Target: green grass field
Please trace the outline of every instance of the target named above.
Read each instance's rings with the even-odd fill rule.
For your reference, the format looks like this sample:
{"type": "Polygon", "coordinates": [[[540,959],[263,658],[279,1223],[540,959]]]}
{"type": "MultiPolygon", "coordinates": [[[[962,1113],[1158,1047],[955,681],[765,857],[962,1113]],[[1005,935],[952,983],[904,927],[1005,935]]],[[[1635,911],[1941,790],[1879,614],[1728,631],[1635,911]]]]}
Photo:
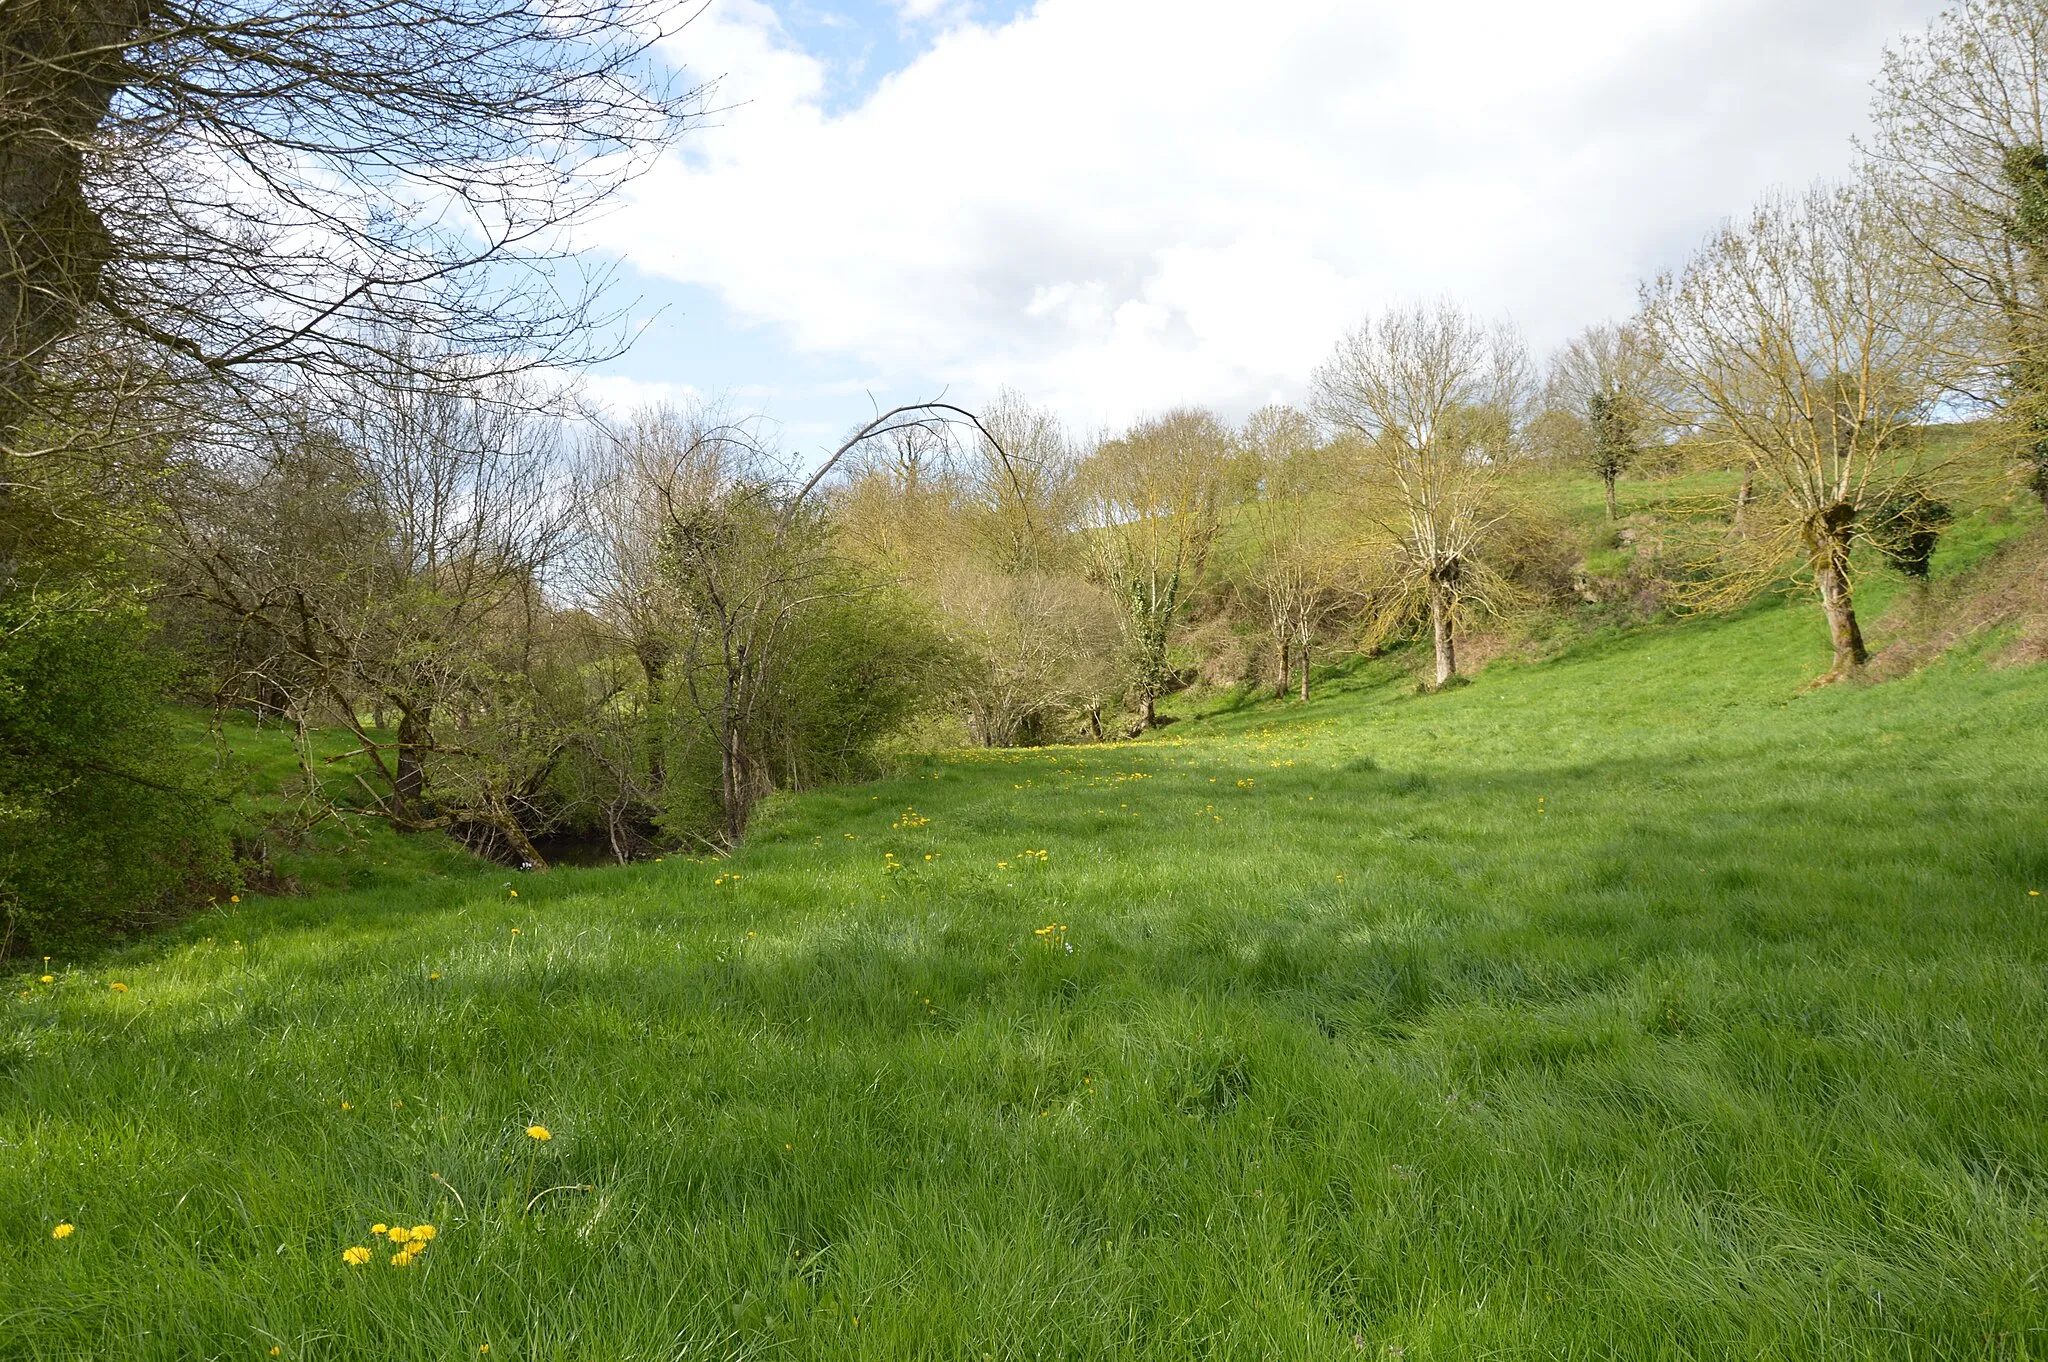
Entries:
{"type": "Polygon", "coordinates": [[[385,835],[325,858],[321,893],[223,907],[142,946],[17,976],[0,1017],[0,1357],[59,1359],[628,1359],[765,1358],[2048,1358],[2048,896],[2048,669],[1994,669],[1966,653],[1900,682],[1808,689],[1827,658],[1818,612],[1803,600],[1610,637],[1428,697],[1384,665],[1346,670],[1312,704],[1221,704],[1142,744],[927,758],[886,782],[776,802],[737,857],[519,877],[385,835]],[[438,1230],[408,1266],[369,1235],[376,1222],[438,1230]]]}

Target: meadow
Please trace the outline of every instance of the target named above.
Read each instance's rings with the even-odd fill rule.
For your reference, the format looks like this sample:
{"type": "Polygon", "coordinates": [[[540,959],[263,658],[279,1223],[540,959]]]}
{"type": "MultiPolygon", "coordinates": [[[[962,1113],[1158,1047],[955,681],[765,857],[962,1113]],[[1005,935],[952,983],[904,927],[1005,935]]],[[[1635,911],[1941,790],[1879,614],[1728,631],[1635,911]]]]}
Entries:
{"type": "MultiPolygon", "coordinates": [[[[1196,1358],[2043,1358],[2048,1344],[2048,669],[1989,665],[1990,638],[1899,681],[1811,688],[1827,657],[1817,610],[1804,599],[1583,640],[1545,662],[1494,664],[1471,685],[1424,695],[1390,662],[1356,662],[1323,679],[1312,703],[1214,697],[1139,743],[909,758],[891,779],[775,801],[739,855],[520,876],[425,841],[373,833],[300,869],[310,893],[225,904],[149,941],[14,976],[0,1022],[0,1358],[155,1359],[1196,1358]],[[418,1251],[371,1227],[435,1227],[418,1251]]],[[[243,732],[240,744],[275,764],[275,736],[243,732]]]]}

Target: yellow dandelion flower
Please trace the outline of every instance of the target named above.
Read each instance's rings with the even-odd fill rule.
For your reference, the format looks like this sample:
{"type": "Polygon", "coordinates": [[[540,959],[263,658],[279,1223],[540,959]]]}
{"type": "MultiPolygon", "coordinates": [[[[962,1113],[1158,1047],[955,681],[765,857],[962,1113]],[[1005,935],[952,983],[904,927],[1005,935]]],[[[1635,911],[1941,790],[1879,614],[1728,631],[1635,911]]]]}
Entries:
{"type": "Polygon", "coordinates": [[[112,991],[119,993],[124,993],[128,991],[128,986],[122,982],[116,981],[111,984],[112,991]]]}
{"type": "Polygon", "coordinates": [[[67,1221],[54,1226],[51,1232],[51,1237],[56,1240],[61,1240],[71,1237],[75,1231],[75,1226],[67,1221]]]}
{"type": "Polygon", "coordinates": [[[490,1350],[490,1344],[486,1343],[480,1345],[478,1350],[479,1354],[488,1354],[490,1350]]]}
{"type": "Polygon", "coordinates": [[[534,1140],[544,1142],[552,1139],[552,1135],[548,1128],[540,1125],[533,1125],[526,1128],[526,1134],[534,1140]]]}
{"type": "Polygon", "coordinates": [[[519,895],[518,891],[515,889],[510,891],[510,897],[518,897],[519,895]]]}
{"type": "Polygon", "coordinates": [[[281,1356],[281,1347],[274,1345],[269,1350],[269,1356],[281,1356]]]}
{"type": "Polygon", "coordinates": [[[402,1250],[390,1257],[390,1264],[395,1267],[405,1267],[413,1261],[413,1254],[408,1251],[402,1250]]]}
{"type": "Polygon", "coordinates": [[[429,1223],[413,1227],[411,1234],[413,1241],[422,1243],[433,1240],[437,1233],[436,1228],[429,1223]]]}
{"type": "Polygon", "coordinates": [[[240,901],[239,895],[230,895],[230,903],[239,903],[240,901]]]}
{"type": "Polygon", "coordinates": [[[371,1234],[378,1236],[383,1236],[387,1231],[389,1227],[383,1223],[376,1223],[371,1228],[371,1234]]]}
{"type": "Polygon", "coordinates": [[[351,1103],[343,1100],[340,1104],[340,1109],[343,1111],[350,1111],[354,1109],[351,1103]]]}
{"type": "Polygon", "coordinates": [[[46,984],[50,984],[54,982],[54,976],[47,974],[41,976],[39,982],[46,984]]]}
{"type": "Polygon", "coordinates": [[[361,1266],[370,1261],[371,1252],[367,1247],[359,1246],[353,1246],[343,1251],[342,1256],[344,1263],[351,1266],[361,1266]]]}
{"type": "Polygon", "coordinates": [[[430,973],[429,977],[430,981],[437,981],[441,979],[441,974],[437,972],[433,973],[430,973]]]}
{"type": "Polygon", "coordinates": [[[392,1226],[387,1232],[388,1239],[395,1244],[404,1245],[410,1237],[410,1231],[402,1226],[392,1226]]]}
{"type": "Polygon", "coordinates": [[[510,935],[522,935],[521,929],[514,927],[510,929],[510,935]]]}

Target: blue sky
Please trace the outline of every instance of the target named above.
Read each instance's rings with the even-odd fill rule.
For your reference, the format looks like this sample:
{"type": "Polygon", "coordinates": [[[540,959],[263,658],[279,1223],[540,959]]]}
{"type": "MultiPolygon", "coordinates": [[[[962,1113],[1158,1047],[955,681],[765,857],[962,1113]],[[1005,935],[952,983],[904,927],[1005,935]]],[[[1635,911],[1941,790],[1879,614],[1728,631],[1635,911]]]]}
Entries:
{"type": "Polygon", "coordinates": [[[1585,324],[1629,311],[1640,278],[1677,262],[1701,233],[1771,189],[1847,172],[1882,48],[1932,18],[1940,0],[1434,0],[1266,0],[902,0],[856,4],[718,0],[668,51],[692,75],[718,78],[722,116],[685,139],[588,238],[621,261],[620,295],[652,322],[632,353],[598,372],[593,391],[612,403],[699,394],[772,418],[792,453],[819,449],[877,404],[947,393],[973,405],[1005,386],[1055,410],[1082,435],[1184,402],[1238,416],[1264,401],[1294,399],[1340,334],[1377,308],[1446,295],[1521,326],[1539,354],[1585,324]]]}

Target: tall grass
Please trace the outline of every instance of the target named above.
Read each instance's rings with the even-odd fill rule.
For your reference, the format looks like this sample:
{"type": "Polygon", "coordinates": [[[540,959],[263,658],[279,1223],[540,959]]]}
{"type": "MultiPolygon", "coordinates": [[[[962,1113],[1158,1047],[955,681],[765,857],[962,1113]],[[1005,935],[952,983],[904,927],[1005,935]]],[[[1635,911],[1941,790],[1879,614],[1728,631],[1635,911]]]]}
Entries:
{"type": "Polygon", "coordinates": [[[1312,704],[1239,707],[1125,746],[936,757],[887,782],[777,802],[735,859],[517,877],[367,843],[332,893],[227,906],[142,947],[17,978],[0,1024],[0,1356],[38,1358],[511,1358],[2043,1358],[2048,1343],[2048,897],[2048,674],[1960,659],[1887,686],[1806,688],[1827,661],[1817,612],[1800,602],[1594,641],[1544,665],[1495,667],[1469,688],[1423,697],[1391,670],[1352,669],[1312,704]],[[376,1222],[438,1227],[412,1265],[343,1263],[376,1222]]]}

